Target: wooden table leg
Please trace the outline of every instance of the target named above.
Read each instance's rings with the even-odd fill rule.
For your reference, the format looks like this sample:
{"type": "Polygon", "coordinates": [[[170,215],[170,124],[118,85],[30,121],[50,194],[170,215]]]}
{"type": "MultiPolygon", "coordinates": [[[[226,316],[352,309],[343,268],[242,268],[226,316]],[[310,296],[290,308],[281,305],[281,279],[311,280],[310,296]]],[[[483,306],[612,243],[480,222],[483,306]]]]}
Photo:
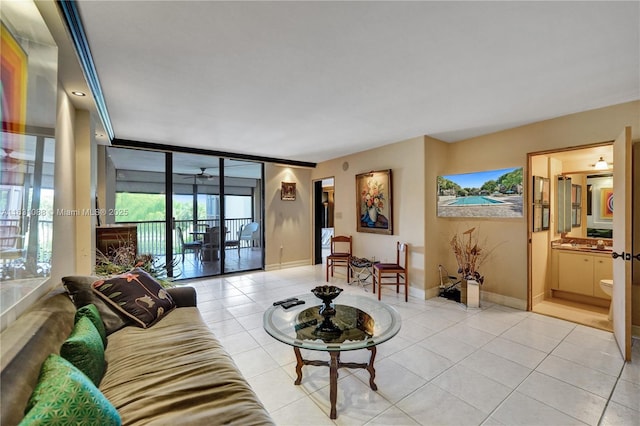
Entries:
{"type": "Polygon", "coordinates": [[[375,375],[374,363],[377,350],[376,351],[376,346],[375,346],[367,348],[369,349],[371,353],[369,362],[367,365],[366,369],[370,374],[370,381],[369,379],[370,386],[372,390],[377,391],[377,385],[374,383],[375,375]]]}
{"type": "Polygon", "coordinates": [[[331,361],[330,362],[330,405],[331,403],[330,419],[336,419],[337,417],[336,409],[337,391],[337,382],[338,370],[339,356],[340,352],[335,352],[330,352],[331,361]]]}
{"type": "Polygon", "coordinates": [[[303,359],[300,352],[299,348],[294,346],[294,352],[296,356],[297,363],[295,368],[296,370],[297,378],[295,382],[293,383],[296,385],[301,385],[302,375],[303,359]]]}
{"type": "Polygon", "coordinates": [[[293,346],[296,357],[296,370],[297,378],[294,383],[300,386],[302,378],[302,368],[304,365],[323,366],[330,368],[330,403],[331,407],[330,412],[330,419],[337,419],[337,411],[336,407],[337,397],[337,390],[338,372],[339,368],[357,368],[366,369],[370,375],[369,383],[372,390],[377,391],[377,386],[375,383],[375,373],[374,364],[377,351],[376,346],[366,348],[370,351],[370,358],[368,363],[340,362],[340,351],[329,351],[330,357],[330,361],[320,360],[307,360],[303,359],[299,347],[293,346]]]}

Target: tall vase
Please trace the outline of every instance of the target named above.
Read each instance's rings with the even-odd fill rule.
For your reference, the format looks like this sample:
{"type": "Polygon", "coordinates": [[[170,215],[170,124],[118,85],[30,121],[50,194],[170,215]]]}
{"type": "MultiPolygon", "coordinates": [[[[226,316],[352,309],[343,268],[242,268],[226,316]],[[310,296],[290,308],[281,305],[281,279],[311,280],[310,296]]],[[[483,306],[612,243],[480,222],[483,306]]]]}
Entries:
{"type": "Polygon", "coordinates": [[[467,308],[480,308],[480,296],[479,292],[480,284],[476,280],[468,279],[466,281],[466,302],[467,308]]]}
{"type": "Polygon", "coordinates": [[[368,209],[368,213],[369,217],[374,224],[377,222],[378,212],[376,207],[371,207],[368,209]]]}

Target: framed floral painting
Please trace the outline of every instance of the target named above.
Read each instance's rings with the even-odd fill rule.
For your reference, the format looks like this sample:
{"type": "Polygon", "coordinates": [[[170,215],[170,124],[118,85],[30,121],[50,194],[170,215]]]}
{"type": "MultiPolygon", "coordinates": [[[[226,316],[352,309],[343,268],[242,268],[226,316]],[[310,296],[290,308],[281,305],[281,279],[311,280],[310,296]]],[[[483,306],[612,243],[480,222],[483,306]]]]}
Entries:
{"type": "Polygon", "coordinates": [[[393,224],[392,215],[393,211],[392,198],[392,175],[391,168],[387,170],[375,171],[356,175],[356,192],[357,232],[364,232],[384,234],[393,234],[393,224]]]}

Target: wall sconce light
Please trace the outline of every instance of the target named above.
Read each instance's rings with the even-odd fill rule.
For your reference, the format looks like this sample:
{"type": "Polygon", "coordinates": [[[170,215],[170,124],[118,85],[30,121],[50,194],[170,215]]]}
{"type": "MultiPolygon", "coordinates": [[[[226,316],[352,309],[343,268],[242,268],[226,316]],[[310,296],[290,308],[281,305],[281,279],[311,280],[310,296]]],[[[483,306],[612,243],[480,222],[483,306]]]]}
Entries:
{"type": "Polygon", "coordinates": [[[608,163],[604,160],[602,156],[601,156],[598,161],[594,164],[594,168],[597,170],[607,170],[609,167],[608,163]]]}

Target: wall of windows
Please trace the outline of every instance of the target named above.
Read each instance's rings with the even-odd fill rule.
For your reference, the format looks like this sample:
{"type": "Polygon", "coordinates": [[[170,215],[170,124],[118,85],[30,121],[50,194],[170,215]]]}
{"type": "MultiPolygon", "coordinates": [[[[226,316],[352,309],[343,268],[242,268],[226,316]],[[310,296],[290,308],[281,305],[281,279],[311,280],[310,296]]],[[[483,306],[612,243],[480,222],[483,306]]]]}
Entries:
{"type": "Polygon", "coordinates": [[[4,2],[0,9],[1,31],[1,101],[2,132],[0,136],[0,303],[1,325],[3,329],[10,319],[6,314],[37,289],[45,284],[50,275],[53,238],[53,216],[55,141],[57,85],[57,47],[34,2],[24,1],[20,2],[4,2]]]}

